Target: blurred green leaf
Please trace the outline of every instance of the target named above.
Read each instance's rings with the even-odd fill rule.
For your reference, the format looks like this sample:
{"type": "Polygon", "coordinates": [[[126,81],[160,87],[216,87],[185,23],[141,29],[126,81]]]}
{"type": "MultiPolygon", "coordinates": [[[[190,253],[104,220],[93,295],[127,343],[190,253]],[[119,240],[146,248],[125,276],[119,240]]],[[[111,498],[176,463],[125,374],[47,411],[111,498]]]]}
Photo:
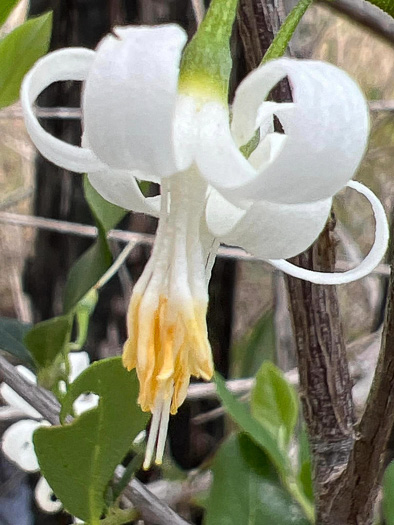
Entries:
{"type": "Polygon", "coordinates": [[[216,373],[215,379],[218,395],[227,411],[231,417],[239,426],[245,432],[259,445],[263,448],[272,462],[281,474],[286,477],[290,470],[290,465],[287,456],[283,454],[283,450],[280,448],[275,436],[270,430],[255,420],[243,404],[234,396],[228,390],[222,377],[216,373]]]}
{"type": "Polygon", "coordinates": [[[256,374],[264,360],[273,360],[275,353],[275,335],[273,311],[269,310],[256,323],[248,334],[232,347],[231,352],[231,377],[250,377],[256,374]]]}
{"type": "Polygon", "coordinates": [[[288,15],[264,56],[262,62],[263,63],[273,59],[282,57],[286,50],[290,40],[294,32],[306,11],[313,1],[314,0],[300,0],[288,15]]]}
{"type": "Polygon", "coordinates": [[[39,17],[31,19],[21,25],[5,37],[0,42],[0,108],[10,105],[18,100],[20,88],[23,78],[36,61],[47,52],[49,45],[52,27],[52,14],[48,13],[39,17]]]}
{"type": "Polygon", "coordinates": [[[307,498],[312,502],[314,501],[313,481],[312,478],[312,466],[310,461],[306,461],[301,464],[298,476],[298,480],[303,489],[303,491],[307,498]]]}
{"type": "Polygon", "coordinates": [[[14,7],[15,7],[19,0],[1,0],[0,9],[0,25],[2,25],[6,20],[10,14],[14,7]]]}
{"type": "Polygon", "coordinates": [[[394,525],[394,462],[391,462],[386,469],[383,480],[383,512],[386,524],[387,525],[394,525]]]}
{"type": "Polygon", "coordinates": [[[222,402],[226,410],[235,423],[259,446],[263,449],[274,466],[284,486],[291,496],[299,503],[308,519],[313,520],[314,511],[310,501],[303,492],[302,488],[292,468],[288,455],[284,453],[283,448],[276,438],[273,432],[267,426],[260,423],[251,415],[245,406],[229,392],[222,377],[216,373],[215,379],[218,395],[222,402]]]}
{"type": "Polygon", "coordinates": [[[89,205],[91,211],[95,219],[98,230],[98,238],[90,248],[78,259],[70,270],[65,290],[64,305],[64,310],[68,312],[73,309],[76,305],[96,283],[109,267],[112,261],[112,256],[106,238],[108,231],[116,226],[125,215],[127,211],[108,202],[99,195],[89,182],[87,176],[84,177],[84,187],[85,197],[89,205]]]}
{"type": "Polygon", "coordinates": [[[376,6],[394,18],[394,4],[393,0],[367,0],[367,1],[376,6]]]}
{"type": "Polygon", "coordinates": [[[70,424],[56,427],[39,428],[34,435],[34,443],[41,470],[57,496],[63,503],[67,511],[92,525],[97,525],[105,506],[105,490],[112,476],[116,466],[120,463],[130,448],[132,442],[139,432],[146,427],[149,415],[141,411],[137,404],[139,386],[135,372],[127,372],[122,365],[121,358],[116,357],[96,362],[86,370],[71,384],[62,404],[61,420],[71,413],[74,401],[83,393],[92,392],[100,396],[99,406],[82,414],[70,424]]]}
{"type": "Polygon", "coordinates": [[[303,424],[299,433],[298,439],[299,453],[299,464],[300,466],[298,475],[298,479],[300,484],[303,488],[303,490],[308,499],[313,502],[314,500],[313,484],[312,479],[312,470],[310,450],[309,442],[306,428],[305,424],[303,424]]]}
{"type": "Polygon", "coordinates": [[[265,453],[248,438],[244,433],[239,436],[233,436],[222,445],[215,457],[212,468],[214,479],[208,502],[205,525],[238,525],[242,524],[255,525],[308,525],[309,521],[304,516],[299,506],[295,503],[281,484],[277,474],[265,453]]]}
{"type": "Polygon", "coordinates": [[[23,342],[23,339],[26,333],[31,329],[31,324],[23,323],[15,319],[5,318],[0,318],[0,349],[5,351],[16,357],[25,363],[31,366],[34,364],[33,360],[28,350],[23,342]]]}
{"type": "Polygon", "coordinates": [[[112,261],[112,256],[106,241],[100,234],[98,240],[86,251],[82,255],[73,265],[69,273],[65,290],[64,309],[66,312],[70,312],[84,296],[96,283],[109,267],[112,261]]]}
{"type": "Polygon", "coordinates": [[[256,383],[252,391],[251,398],[251,413],[260,423],[269,427],[277,438],[279,443],[283,442],[286,446],[290,443],[298,417],[298,398],[296,393],[292,386],[288,383],[280,369],[270,362],[265,361],[256,375],[256,383]]]}
{"type": "Polygon", "coordinates": [[[119,207],[105,200],[91,185],[87,176],[84,176],[84,194],[93,215],[94,216],[98,226],[104,233],[106,233],[120,222],[126,214],[128,212],[123,208],[119,207]]]}
{"type": "Polygon", "coordinates": [[[93,288],[78,302],[75,311],[75,318],[77,326],[77,340],[72,343],[72,350],[81,350],[85,343],[88,335],[88,330],[89,326],[90,318],[94,311],[98,300],[98,294],[97,290],[93,288]]]}
{"type": "Polygon", "coordinates": [[[53,364],[57,357],[64,349],[69,340],[72,327],[72,316],[60,316],[36,324],[24,335],[24,342],[31,354],[37,367],[42,368],[46,368],[53,364]]]}

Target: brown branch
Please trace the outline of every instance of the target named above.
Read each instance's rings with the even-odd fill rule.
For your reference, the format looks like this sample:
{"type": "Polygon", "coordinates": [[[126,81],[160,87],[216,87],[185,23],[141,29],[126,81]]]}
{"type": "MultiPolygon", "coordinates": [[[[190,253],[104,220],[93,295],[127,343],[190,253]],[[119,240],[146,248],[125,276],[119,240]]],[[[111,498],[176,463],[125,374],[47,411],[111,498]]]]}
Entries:
{"type": "MultiPolygon", "coordinates": [[[[93,238],[96,238],[98,234],[96,227],[78,223],[14,213],[0,211],[0,223],[37,228],[51,231],[55,231],[62,234],[68,234],[93,238]]],[[[137,245],[152,245],[154,241],[154,235],[114,229],[108,233],[108,239],[125,243],[133,242],[137,245]]],[[[245,252],[243,249],[225,246],[220,246],[218,252],[218,257],[232,258],[242,260],[256,261],[258,260],[267,265],[267,268],[272,269],[274,268],[264,261],[245,252]]],[[[388,265],[381,263],[371,272],[378,275],[387,276],[391,273],[388,265]]],[[[336,262],[336,269],[341,270],[347,270],[349,266],[347,262],[341,260],[336,262]]]]}
{"type": "MultiPolygon", "coordinates": [[[[341,525],[349,522],[332,519],[331,510],[338,485],[337,480],[347,465],[354,441],[354,411],[351,393],[351,384],[346,356],[346,352],[340,319],[338,300],[335,287],[316,285],[290,277],[286,277],[290,301],[290,311],[295,336],[298,361],[301,399],[311,447],[316,509],[316,520],[319,525],[341,525]]],[[[263,55],[275,33],[276,21],[281,19],[281,2],[276,0],[241,0],[239,27],[241,38],[244,45],[248,67],[252,68],[259,64],[263,55]]],[[[313,270],[324,271],[333,271],[335,267],[335,243],[332,232],[334,222],[330,221],[316,243],[305,253],[295,258],[296,264],[313,270]]],[[[275,101],[291,101],[291,91],[287,82],[282,82],[275,94],[275,101]]]]}
{"type": "Polygon", "coordinates": [[[392,18],[377,7],[363,0],[318,0],[323,4],[332,10],[348,16],[354,21],[359,23],[372,31],[377,35],[386,39],[391,43],[394,43],[394,21],[392,18]]]}
{"type": "Polygon", "coordinates": [[[4,382],[7,384],[27,402],[35,409],[49,422],[54,425],[59,425],[59,420],[60,404],[52,393],[41,387],[31,383],[27,380],[17,371],[15,367],[8,362],[4,357],[0,355],[0,382],[4,382]]]}
{"type": "MultiPolygon", "coordinates": [[[[316,285],[290,277],[286,277],[290,300],[292,320],[296,343],[300,381],[300,390],[304,416],[307,426],[313,461],[314,482],[317,523],[327,525],[349,524],[354,522],[334,520],[331,510],[337,492],[338,478],[347,465],[354,441],[354,413],[351,392],[352,385],[350,379],[342,330],[336,288],[331,286],[316,285]]],[[[333,271],[334,265],[335,243],[331,229],[332,223],[323,232],[316,243],[306,252],[293,259],[296,264],[317,271],[333,271]]]]}
{"type": "MultiPolygon", "coordinates": [[[[337,520],[336,523],[347,523],[361,525],[369,525],[372,521],[374,506],[385,467],[385,456],[389,439],[394,423],[394,276],[392,272],[390,277],[388,301],[382,344],[372,386],[367,401],[365,410],[357,429],[357,438],[346,470],[340,480],[338,494],[333,511],[337,520]]],[[[391,269],[394,270],[394,257],[391,253],[391,269]]]]}

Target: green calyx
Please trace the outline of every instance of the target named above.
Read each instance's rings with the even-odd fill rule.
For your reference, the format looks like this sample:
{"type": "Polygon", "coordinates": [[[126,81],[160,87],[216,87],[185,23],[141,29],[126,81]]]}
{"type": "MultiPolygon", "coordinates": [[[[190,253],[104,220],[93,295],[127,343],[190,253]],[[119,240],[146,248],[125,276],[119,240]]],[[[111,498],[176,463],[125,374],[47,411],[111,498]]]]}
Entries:
{"type": "Polygon", "coordinates": [[[229,80],[232,66],[232,61],[230,49],[230,38],[235,17],[238,0],[212,0],[211,4],[204,19],[195,35],[186,48],[182,59],[179,83],[179,91],[199,98],[211,100],[216,99],[227,104],[229,80]]]}

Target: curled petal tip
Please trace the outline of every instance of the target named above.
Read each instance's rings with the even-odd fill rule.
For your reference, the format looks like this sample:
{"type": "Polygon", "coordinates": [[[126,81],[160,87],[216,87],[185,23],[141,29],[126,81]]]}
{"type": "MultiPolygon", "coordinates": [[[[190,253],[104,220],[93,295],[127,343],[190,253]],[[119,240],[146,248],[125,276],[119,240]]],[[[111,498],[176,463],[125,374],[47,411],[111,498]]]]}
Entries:
{"type": "Polygon", "coordinates": [[[352,269],[342,273],[331,273],[317,272],[298,267],[287,261],[283,260],[269,260],[270,264],[289,275],[317,284],[335,285],[348,283],[362,278],[370,274],[379,263],[386,252],[389,238],[389,228],[386,215],[383,207],[380,201],[373,192],[362,184],[356,181],[351,181],[346,185],[365,196],[370,203],[375,217],[375,239],[372,247],[369,253],[359,265],[352,269]]]}

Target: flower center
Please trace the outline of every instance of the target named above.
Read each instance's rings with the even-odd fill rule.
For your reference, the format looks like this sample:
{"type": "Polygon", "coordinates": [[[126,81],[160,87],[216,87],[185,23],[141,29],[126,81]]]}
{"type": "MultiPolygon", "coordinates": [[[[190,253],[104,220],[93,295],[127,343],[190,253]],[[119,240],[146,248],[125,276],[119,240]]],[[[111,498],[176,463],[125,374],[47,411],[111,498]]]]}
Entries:
{"type": "Polygon", "coordinates": [[[208,257],[203,245],[201,227],[205,204],[206,185],[195,170],[191,169],[184,173],[174,175],[162,183],[162,194],[161,209],[156,238],[151,257],[133,291],[128,313],[128,339],[124,345],[123,360],[124,366],[129,370],[136,368],[140,384],[139,403],[143,411],[149,411],[153,414],[144,467],[149,468],[157,439],[156,463],[161,464],[170,413],[175,414],[185,398],[191,375],[209,380],[213,373],[211,350],[207,335],[206,316],[208,300],[206,268],[208,257]]]}

